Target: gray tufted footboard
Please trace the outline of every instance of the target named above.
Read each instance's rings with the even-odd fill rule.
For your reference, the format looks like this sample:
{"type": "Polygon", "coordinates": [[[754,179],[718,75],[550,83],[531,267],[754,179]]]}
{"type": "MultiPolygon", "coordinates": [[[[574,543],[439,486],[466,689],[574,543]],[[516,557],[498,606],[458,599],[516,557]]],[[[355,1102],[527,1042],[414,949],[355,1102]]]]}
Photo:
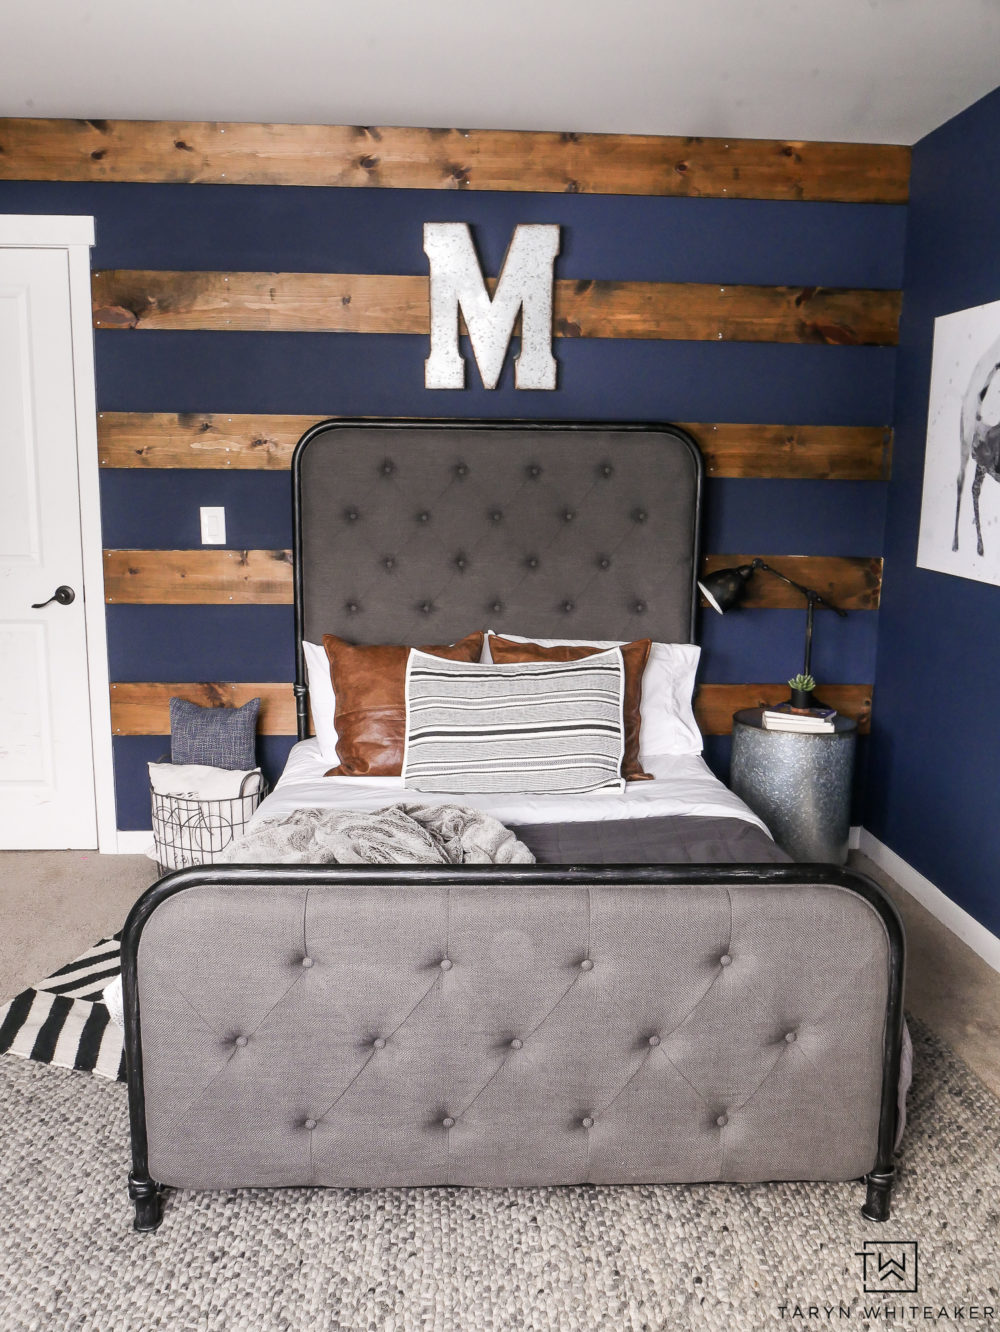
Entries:
{"type": "Polygon", "coordinates": [[[156,883],[133,909],[122,938],[133,1165],[130,1186],[140,1230],[159,1224],[161,1187],[479,1185],[869,1179],[866,1216],[888,1216],[901,1024],[902,934],[893,908],[868,879],[829,867],[800,865],[520,868],[232,867],[180,871],[156,883]]]}

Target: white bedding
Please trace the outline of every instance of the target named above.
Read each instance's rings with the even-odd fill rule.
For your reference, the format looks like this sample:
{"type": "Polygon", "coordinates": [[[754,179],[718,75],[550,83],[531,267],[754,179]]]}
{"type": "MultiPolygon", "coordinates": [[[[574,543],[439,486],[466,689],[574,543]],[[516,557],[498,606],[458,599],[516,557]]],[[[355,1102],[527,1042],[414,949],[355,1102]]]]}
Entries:
{"type": "Polygon", "coordinates": [[[479,809],[508,824],[591,821],[678,815],[734,817],[768,830],[749,808],[716,778],[700,755],[643,756],[644,767],[656,780],[629,783],[623,793],[607,792],[570,795],[477,794],[457,796],[429,795],[404,788],[400,777],[324,777],[330,762],[322,758],[315,738],[296,743],[274,791],[261,803],[251,823],[282,816],[304,807],[372,811],[401,800],[424,803],[459,803],[479,809]]]}

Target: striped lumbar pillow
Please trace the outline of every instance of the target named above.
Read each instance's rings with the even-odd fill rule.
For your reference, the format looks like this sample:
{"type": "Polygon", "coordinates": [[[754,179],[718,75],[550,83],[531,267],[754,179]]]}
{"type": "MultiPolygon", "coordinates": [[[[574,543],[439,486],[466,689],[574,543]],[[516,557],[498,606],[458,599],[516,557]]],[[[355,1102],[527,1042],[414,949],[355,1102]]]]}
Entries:
{"type": "Polygon", "coordinates": [[[572,662],[532,662],[501,665],[453,662],[412,649],[408,657],[406,680],[406,739],[402,772],[405,786],[419,790],[450,793],[487,792],[576,793],[622,790],[624,666],[621,651],[617,648],[572,662]]]}

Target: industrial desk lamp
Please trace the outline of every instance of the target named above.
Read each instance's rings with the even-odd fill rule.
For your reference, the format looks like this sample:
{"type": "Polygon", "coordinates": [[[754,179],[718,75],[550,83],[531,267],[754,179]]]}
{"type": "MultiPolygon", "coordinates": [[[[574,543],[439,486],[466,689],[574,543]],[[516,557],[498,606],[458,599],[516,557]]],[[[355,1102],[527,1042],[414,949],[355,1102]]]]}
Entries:
{"type": "Polygon", "coordinates": [[[749,581],[758,570],[768,572],[800,592],[806,598],[807,610],[803,675],[810,676],[814,612],[816,605],[825,606],[844,619],[847,615],[846,611],[830,602],[815,589],[806,587],[796,582],[758,558],[754,558],[750,564],[718,570],[707,575],[698,582],[698,586],[711,607],[721,615],[739,605],[746,594],[749,581]]]}

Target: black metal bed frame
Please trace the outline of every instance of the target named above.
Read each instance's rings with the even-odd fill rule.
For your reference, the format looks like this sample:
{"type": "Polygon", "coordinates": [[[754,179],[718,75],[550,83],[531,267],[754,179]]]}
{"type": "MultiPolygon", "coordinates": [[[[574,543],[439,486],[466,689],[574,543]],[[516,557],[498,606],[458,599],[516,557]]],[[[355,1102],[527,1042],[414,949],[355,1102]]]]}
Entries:
{"type": "MultiPolygon", "coordinates": [[[[827,885],[851,891],[868,902],[879,916],[887,933],[890,957],[882,1057],[883,1071],[875,1167],[865,1176],[866,1197],[861,1214],[870,1221],[887,1221],[895,1172],[894,1162],[903,1017],[904,935],[898,912],[884,891],[865,876],[830,865],[745,864],[731,865],[553,865],[462,867],[415,866],[411,867],[290,865],[270,866],[211,865],[172,872],[151,886],[132,907],[123,930],[121,948],[132,1165],[127,1188],[135,1209],[135,1230],[155,1231],[162,1220],[163,1187],[149,1175],[137,968],[138,952],[143,928],[157,907],[176,894],[201,885],[363,885],[373,881],[393,887],[422,882],[429,876],[442,885],[494,884],[611,885],[619,884],[684,885],[696,890],[708,885],[753,884],[827,885]]],[[[626,431],[668,431],[690,449],[697,465],[690,628],[693,642],[696,605],[703,463],[696,442],[680,427],[649,424],[403,420],[344,419],[317,423],[302,436],[292,458],[296,664],[295,690],[298,739],[308,736],[307,694],[302,636],[303,600],[301,510],[301,458],[311,441],[330,430],[350,426],[428,429],[573,431],[599,428],[626,431]]]]}

